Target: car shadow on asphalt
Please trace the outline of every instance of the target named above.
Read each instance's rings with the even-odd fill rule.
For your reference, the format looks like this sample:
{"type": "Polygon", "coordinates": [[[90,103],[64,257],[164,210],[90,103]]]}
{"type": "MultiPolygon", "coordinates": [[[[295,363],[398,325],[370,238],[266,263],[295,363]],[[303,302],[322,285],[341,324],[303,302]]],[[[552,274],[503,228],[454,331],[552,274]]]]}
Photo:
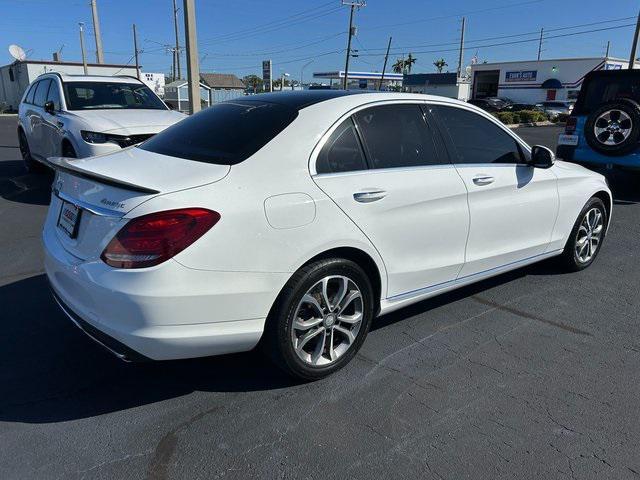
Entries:
{"type": "Polygon", "coordinates": [[[8,161],[0,161],[0,197],[13,202],[40,205],[48,205],[50,201],[51,187],[53,179],[53,171],[46,171],[36,174],[31,174],[27,173],[21,160],[10,160],[8,161]]]}
{"type": "Polygon", "coordinates": [[[88,338],[67,319],[52,299],[45,275],[39,275],[0,287],[0,302],[2,306],[3,332],[0,336],[0,383],[2,390],[0,397],[0,421],[32,423],[58,422],[91,417],[183,396],[195,391],[243,392],[276,389],[293,386],[299,383],[282,373],[257,352],[252,352],[191,360],[143,363],[125,363],[116,358],[88,338]]]}
{"type": "MultiPolygon", "coordinates": [[[[180,397],[196,391],[221,392],[243,392],[281,389],[301,384],[279,371],[257,351],[189,360],[140,363],[126,363],[116,358],[88,338],[67,319],[52,299],[45,275],[41,274],[0,287],[0,303],[3,307],[3,334],[0,338],[0,384],[4,387],[0,399],[0,421],[32,423],[51,423],[86,418],[180,397]]],[[[374,320],[372,331],[429,311],[529,274],[547,275],[558,272],[553,265],[544,263],[509,273],[427,300],[374,320]]]]}

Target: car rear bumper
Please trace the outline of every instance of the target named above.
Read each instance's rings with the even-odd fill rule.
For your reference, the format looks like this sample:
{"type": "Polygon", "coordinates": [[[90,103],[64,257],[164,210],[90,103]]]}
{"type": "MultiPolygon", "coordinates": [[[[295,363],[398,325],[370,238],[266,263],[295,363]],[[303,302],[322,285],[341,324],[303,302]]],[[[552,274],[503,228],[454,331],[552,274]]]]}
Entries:
{"type": "Polygon", "coordinates": [[[45,269],[56,301],[71,320],[88,335],[123,360],[163,360],[198,357],[251,350],[258,342],[262,334],[267,314],[287,276],[283,274],[202,271],[187,268],[172,260],[148,269],[128,270],[113,269],[100,261],[82,261],[64,250],[51,227],[46,227],[43,236],[45,255],[45,269]]]}

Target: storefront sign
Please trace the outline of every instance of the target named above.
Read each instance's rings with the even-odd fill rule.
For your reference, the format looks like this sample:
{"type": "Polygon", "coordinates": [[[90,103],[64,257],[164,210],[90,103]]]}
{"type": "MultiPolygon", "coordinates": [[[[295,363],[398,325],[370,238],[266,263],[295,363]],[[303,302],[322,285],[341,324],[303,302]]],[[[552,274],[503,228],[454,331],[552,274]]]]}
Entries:
{"type": "Polygon", "coordinates": [[[264,87],[263,87],[266,92],[272,92],[272,64],[271,60],[266,60],[262,62],[263,78],[263,83],[264,87]]]}
{"type": "Polygon", "coordinates": [[[505,82],[531,82],[536,81],[537,75],[537,70],[528,70],[526,71],[507,71],[505,74],[505,82]]]}

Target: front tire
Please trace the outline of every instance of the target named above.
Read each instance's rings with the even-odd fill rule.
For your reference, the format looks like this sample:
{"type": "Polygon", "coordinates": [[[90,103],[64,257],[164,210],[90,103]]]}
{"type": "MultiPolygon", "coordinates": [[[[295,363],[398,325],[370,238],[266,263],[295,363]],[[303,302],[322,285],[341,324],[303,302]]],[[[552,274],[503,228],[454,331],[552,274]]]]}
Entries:
{"type": "Polygon", "coordinates": [[[593,263],[599,252],[603,242],[608,222],[607,210],[602,200],[596,197],[592,197],[583,208],[578,217],[567,241],[562,255],[560,258],[563,265],[567,271],[574,272],[585,269],[593,263]]]}
{"type": "Polygon", "coordinates": [[[279,296],[268,318],[262,343],[262,348],[275,364],[291,376],[304,380],[317,380],[333,373],[348,363],[360,348],[369,330],[374,310],[374,292],[369,278],[362,268],[352,261],[339,258],[332,258],[317,261],[304,266],[293,275],[279,296]]]}
{"type": "Polygon", "coordinates": [[[23,130],[20,128],[18,131],[19,147],[20,151],[24,164],[25,168],[28,173],[41,173],[45,171],[46,167],[32,157],[26,136],[23,130]]]}

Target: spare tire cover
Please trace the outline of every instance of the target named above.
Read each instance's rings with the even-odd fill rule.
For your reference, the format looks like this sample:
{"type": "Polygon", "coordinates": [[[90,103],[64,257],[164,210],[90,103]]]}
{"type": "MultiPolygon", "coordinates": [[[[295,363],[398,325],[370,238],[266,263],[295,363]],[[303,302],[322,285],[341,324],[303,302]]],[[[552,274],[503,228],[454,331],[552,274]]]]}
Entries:
{"type": "Polygon", "coordinates": [[[592,149],[605,155],[615,156],[626,155],[639,147],[640,135],[640,104],[630,99],[618,99],[611,102],[606,103],[597,108],[589,115],[585,124],[584,134],[587,142],[592,149]]]}

